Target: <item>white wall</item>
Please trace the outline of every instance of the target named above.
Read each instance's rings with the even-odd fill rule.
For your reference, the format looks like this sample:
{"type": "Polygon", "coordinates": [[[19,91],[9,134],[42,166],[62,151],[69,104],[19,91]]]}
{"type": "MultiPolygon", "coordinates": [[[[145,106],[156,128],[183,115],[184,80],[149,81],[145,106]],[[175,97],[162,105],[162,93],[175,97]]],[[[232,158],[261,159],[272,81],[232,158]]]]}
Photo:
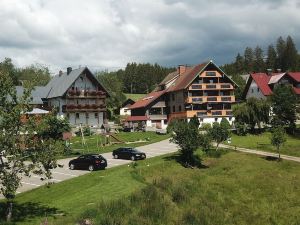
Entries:
{"type": "Polygon", "coordinates": [[[129,115],[130,117],[131,113],[131,110],[125,107],[124,108],[120,108],[120,115],[129,115]]]}
{"type": "MultiPolygon", "coordinates": [[[[200,128],[202,125],[203,124],[209,124],[213,125],[214,122],[216,122],[220,123],[222,119],[222,118],[226,118],[230,124],[231,125],[232,125],[235,119],[234,117],[206,117],[208,118],[203,118],[203,121],[200,120],[200,118],[198,118],[200,123],[200,128]]],[[[188,119],[188,123],[190,120],[191,119],[188,119]]]]}
{"type": "Polygon", "coordinates": [[[246,99],[251,98],[249,97],[254,97],[260,99],[264,99],[266,98],[258,87],[255,81],[253,79],[249,87],[248,91],[246,95],[246,99]]]}

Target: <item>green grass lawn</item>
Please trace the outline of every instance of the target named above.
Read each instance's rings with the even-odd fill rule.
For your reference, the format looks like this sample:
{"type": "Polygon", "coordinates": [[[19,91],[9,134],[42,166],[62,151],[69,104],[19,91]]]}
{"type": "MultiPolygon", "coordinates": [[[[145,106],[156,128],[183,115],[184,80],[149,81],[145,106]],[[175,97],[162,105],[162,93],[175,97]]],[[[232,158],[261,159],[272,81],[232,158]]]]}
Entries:
{"type": "MultiPolygon", "coordinates": [[[[86,153],[100,153],[109,152],[121,146],[136,147],[149,144],[160,141],[166,139],[170,137],[169,135],[163,135],[157,134],[154,132],[122,132],[115,134],[117,138],[126,143],[117,144],[113,144],[109,146],[100,146],[105,143],[104,138],[105,140],[104,136],[100,135],[96,135],[88,136],[84,137],[86,143],[85,147],[82,143],[82,138],[80,137],[73,137],[71,140],[71,148],[73,152],[86,153]],[[137,142],[135,143],[129,143],[131,142],[137,142]]],[[[112,143],[115,140],[111,139],[112,143]]]]}
{"type": "Polygon", "coordinates": [[[136,101],[144,97],[146,94],[136,94],[124,93],[126,97],[131,99],[135,101],[136,101]]]}
{"type": "MultiPolygon", "coordinates": [[[[255,135],[249,134],[245,136],[240,136],[233,134],[232,137],[232,141],[231,145],[241,147],[260,150],[277,153],[276,149],[271,145],[270,139],[271,133],[267,132],[257,135],[255,135]],[[267,145],[260,145],[257,143],[262,143],[267,145]]],[[[300,136],[292,136],[288,135],[287,137],[287,141],[283,147],[281,149],[281,153],[283,154],[300,157],[300,136]]]]}
{"type": "Polygon", "coordinates": [[[19,220],[16,224],[39,224],[46,215],[48,216],[49,224],[75,224],[84,218],[92,219],[95,224],[162,224],[166,225],[219,224],[249,224],[253,225],[280,224],[299,224],[300,218],[300,163],[285,161],[269,161],[264,158],[254,155],[249,155],[232,151],[218,158],[205,158],[203,164],[207,167],[199,169],[186,169],[176,162],[174,155],[163,156],[138,162],[136,168],[125,166],[118,167],[104,171],[98,171],[53,185],[49,188],[43,187],[18,195],[16,200],[15,215],[19,220]],[[27,215],[18,209],[27,209],[27,215]],[[57,214],[54,219],[50,214],[57,214]]]}

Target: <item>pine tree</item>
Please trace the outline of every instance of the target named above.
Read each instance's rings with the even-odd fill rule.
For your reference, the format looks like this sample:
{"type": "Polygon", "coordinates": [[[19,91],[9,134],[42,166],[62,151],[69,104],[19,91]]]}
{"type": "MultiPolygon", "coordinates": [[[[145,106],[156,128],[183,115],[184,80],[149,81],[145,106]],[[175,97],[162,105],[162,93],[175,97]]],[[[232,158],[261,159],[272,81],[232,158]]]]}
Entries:
{"type": "Polygon", "coordinates": [[[284,59],[285,55],[284,57],[286,46],[286,44],[282,37],[280,36],[277,41],[276,48],[277,54],[277,58],[276,69],[282,69],[283,71],[286,70],[286,67],[284,59]]]}
{"type": "Polygon", "coordinates": [[[245,68],[247,72],[252,72],[253,70],[254,56],[252,48],[248,47],[247,47],[244,52],[244,60],[245,68]]]}
{"type": "Polygon", "coordinates": [[[284,54],[284,61],[285,69],[287,70],[296,71],[298,66],[297,64],[298,62],[298,53],[292,38],[289,35],[286,40],[286,44],[284,54]]]}
{"type": "Polygon", "coordinates": [[[259,72],[264,72],[265,70],[265,63],[263,57],[264,57],[263,54],[263,50],[258,46],[257,46],[254,51],[254,71],[259,72]]]}
{"type": "Polygon", "coordinates": [[[276,66],[277,54],[275,49],[273,45],[269,45],[268,47],[267,56],[267,60],[266,65],[267,69],[272,69],[272,71],[275,71],[276,70],[276,66]]]}
{"type": "Polygon", "coordinates": [[[236,71],[236,73],[239,73],[240,74],[244,72],[245,71],[244,66],[244,60],[242,56],[241,56],[239,52],[238,55],[236,57],[235,63],[234,63],[236,71]]]}

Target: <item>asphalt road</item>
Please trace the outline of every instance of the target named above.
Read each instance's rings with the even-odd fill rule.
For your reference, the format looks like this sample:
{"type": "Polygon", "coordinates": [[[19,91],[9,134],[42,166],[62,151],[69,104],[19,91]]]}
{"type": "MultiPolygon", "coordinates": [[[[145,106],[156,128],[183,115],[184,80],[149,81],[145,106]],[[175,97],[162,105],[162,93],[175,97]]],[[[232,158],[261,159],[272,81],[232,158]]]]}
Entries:
{"type": "MultiPolygon", "coordinates": [[[[159,142],[143,146],[142,146],[136,148],[146,153],[147,158],[150,158],[174,152],[176,152],[178,149],[177,145],[169,142],[169,140],[164,140],[159,142]]],[[[66,180],[74,178],[91,172],[87,171],[81,170],[70,170],[68,167],[68,163],[72,158],[68,158],[66,159],[62,159],[57,162],[64,167],[58,168],[52,170],[53,178],[50,182],[57,183],[66,180]]],[[[34,175],[29,176],[31,177],[23,177],[22,181],[22,186],[18,189],[17,193],[22,193],[41,186],[45,184],[47,181],[42,181],[40,176],[34,175]]],[[[133,161],[128,160],[118,159],[114,159],[111,152],[102,154],[107,160],[108,165],[107,168],[109,168],[127,164],[129,164],[133,161]]],[[[0,195],[0,199],[4,197],[0,195]]]]}

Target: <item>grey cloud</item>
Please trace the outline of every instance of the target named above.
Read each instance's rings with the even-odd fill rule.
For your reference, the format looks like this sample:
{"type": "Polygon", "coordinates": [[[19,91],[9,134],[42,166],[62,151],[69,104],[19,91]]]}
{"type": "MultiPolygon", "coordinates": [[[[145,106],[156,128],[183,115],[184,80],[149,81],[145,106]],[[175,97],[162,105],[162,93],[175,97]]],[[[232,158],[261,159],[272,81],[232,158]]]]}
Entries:
{"type": "Polygon", "coordinates": [[[231,62],[238,52],[242,52],[246,46],[254,47],[258,44],[263,47],[270,43],[275,42],[278,36],[292,35],[298,47],[300,46],[300,16],[298,12],[299,3],[295,0],[269,0],[265,1],[253,0],[206,1],[188,0],[184,1],[172,0],[142,0],[108,0],[104,1],[90,0],[83,1],[77,0],[53,0],[49,1],[41,0],[26,1],[18,0],[1,0],[0,5],[0,26],[4,32],[0,32],[0,60],[6,57],[10,57],[21,66],[33,63],[42,63],[50,66],[53,71],[69,66],[87,65],[92,67],[92,69],[117,68],[125,66],[127,62],[135,61],[140,62],[156,62],[163,65],[192,64],[211,59],[220,64],[231,62]]]}

